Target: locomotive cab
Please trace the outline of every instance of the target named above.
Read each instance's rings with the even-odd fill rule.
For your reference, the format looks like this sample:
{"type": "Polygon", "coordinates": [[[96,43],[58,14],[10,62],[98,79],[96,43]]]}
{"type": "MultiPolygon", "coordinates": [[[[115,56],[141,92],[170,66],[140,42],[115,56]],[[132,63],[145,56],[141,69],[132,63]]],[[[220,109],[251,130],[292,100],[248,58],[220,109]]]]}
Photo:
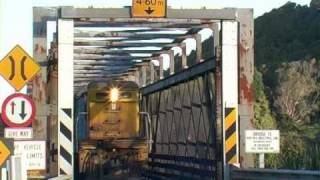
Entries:
{"type": "Polygon", "coordinates": [[[129,81],[110,81],[106,82],[96,82],[88,84],[87,91],[77,100],[78,106],[86,110],[86,113],[80,110],[76,111],[77,121],[78,166],[78,170],[82,176],[97,176],[101,178],[113,177],[132,176],[138,174],[139,169],[144,166],[147,160],[150,148],[151,132],[151,128],[149,116],[141,116],[141,114],[145,115],[145,113],[140,113],[139,105],[140,101],[139,88],[136,83],[129,81]]]}

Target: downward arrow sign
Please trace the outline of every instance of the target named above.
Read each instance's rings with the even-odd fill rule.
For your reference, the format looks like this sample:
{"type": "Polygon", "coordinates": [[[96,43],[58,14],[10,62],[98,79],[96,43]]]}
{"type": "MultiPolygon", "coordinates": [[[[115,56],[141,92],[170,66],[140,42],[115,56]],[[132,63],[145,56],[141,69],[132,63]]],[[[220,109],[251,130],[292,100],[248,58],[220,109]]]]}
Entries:
{"type": "Polygon", "coordinates": [[[25,118],[27,114],[25,112],[25,101],[21,101],[21,113],[19,114],[22,119],[23,121],[24,119],[25,118]]]}
{"type": "Polygon", "coordinates": [[[149,7],[148,8],[148,9],[144,11],[150,15],[151,14],[155,11],[153,10],[149,7]]]}

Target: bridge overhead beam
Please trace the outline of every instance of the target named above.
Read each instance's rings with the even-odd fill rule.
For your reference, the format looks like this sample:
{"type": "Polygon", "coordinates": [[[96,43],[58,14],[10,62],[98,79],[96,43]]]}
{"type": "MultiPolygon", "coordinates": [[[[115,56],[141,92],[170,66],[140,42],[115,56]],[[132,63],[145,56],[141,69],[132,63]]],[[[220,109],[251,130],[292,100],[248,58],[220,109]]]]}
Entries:
{"type": "MultiPolygon", "coordinates": [[[[230,8],[226,9],[173,9],[167,8],[167,14],[166,19],[196,19],[219,20],[231,20],[236,19],[236,15],[237,9],[230,8]]],[[[131,18],[131,13],[130,8],[106,8],[102,9],[94,8],[81,8],[65,7],[61,7],[61,18],[69,18],[73,19],[88,18],[115,18],[113,17],[122,18],[131,18]]]]}
{"type": "Polygon", "coordinates": [[[144,53],[148,54],[152,54],[156,52],[161,52],[161,50],[143,50],[139,49],[133,50],[115,49],[111,49],[102,47],[101,48],[91,47],[76,47],[78,46],[74,47],[74,52],[80,54],[100,54],[102,55],[106,54],[115,55],[125,55],[137,53],[137,54],[144,53]]]}
{"type": "Polygon", "coordinates": [[[171,19],[166,21],[161,21],[157,22],[157,20],[153,20],[152,22],[148,22],[139,20],[133,21],[129,19],[130,20],[124,21],[124,20],[120,22],[115,19],[109,20],[111,21],[106,21],[105,19],[100,21],[93,21],[91,18],[90,21],[79,21],[75,22],[75,27],[135,27],[139,28],[143,27],[158,28],[166,28],[170,29],[171,28],[176,29],[183,28],[187,29],[193,27],[202,28],[207,27],[206,23],[210,23],[210,21],[193,20],[189,21],[185,20],[181,22],[175,22],[171,19]]]}

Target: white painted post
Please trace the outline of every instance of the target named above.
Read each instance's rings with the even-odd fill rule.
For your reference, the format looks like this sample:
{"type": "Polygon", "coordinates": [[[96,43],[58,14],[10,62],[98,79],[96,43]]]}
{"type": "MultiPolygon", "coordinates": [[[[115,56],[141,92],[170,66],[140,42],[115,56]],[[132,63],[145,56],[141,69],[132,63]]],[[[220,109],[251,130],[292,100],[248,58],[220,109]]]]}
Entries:
{"type": "Polygon", "coordinates": [[[58,172],[59,176],[64,175],[69,175],[73,176],[74,155],[74,140],[73,136],[74,130],[73,111],[74,101],[74,91],[73,68],[73,52],[74,30],[74,24],[73,20],[58,19],[58,24],[58,172]]]}
{"type": "Polygon", "coordinates": [[[223,21],[222,24],[222,94],[223,134],[223,148],[224,170],[224,179],[228,179],[228,166],[232,164],[233,165],[239,166],[239,160],[238,127],[238,76],[238,22],[234,21],[223,21]]]}
{"type": "Polygon", "coordinates": [[[265,167],[265,154],[264,153],[260,153],[259,156],[259,168],[264,169],[265,167]]]}
{"type": "Polygon", "coordinates": [[[6,168],[2,168],[1,171],[1,180],[7,180],[7,169],[6,168]]]}
{"type": "Polygon", "coordinates": [[[23,158],[22,156],[11,156],[10,159],[10,168],[9,172],[10,176],[10,180],[27,180],[27,170],[25,165],[26,164],[22,162],[27,158],[23,158]]]}

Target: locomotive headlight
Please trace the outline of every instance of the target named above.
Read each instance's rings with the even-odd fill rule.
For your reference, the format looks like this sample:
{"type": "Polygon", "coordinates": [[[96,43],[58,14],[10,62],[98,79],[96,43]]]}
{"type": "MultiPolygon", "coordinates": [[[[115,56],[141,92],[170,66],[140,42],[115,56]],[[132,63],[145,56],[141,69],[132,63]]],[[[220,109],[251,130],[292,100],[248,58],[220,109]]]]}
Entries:
{"type": "Polygon", "coordinates": [[[119,97],[119,89],[117,88],[112,88],[110,91],[110,101],[113,102],[113,103],[118,101],[119,97]]]}

